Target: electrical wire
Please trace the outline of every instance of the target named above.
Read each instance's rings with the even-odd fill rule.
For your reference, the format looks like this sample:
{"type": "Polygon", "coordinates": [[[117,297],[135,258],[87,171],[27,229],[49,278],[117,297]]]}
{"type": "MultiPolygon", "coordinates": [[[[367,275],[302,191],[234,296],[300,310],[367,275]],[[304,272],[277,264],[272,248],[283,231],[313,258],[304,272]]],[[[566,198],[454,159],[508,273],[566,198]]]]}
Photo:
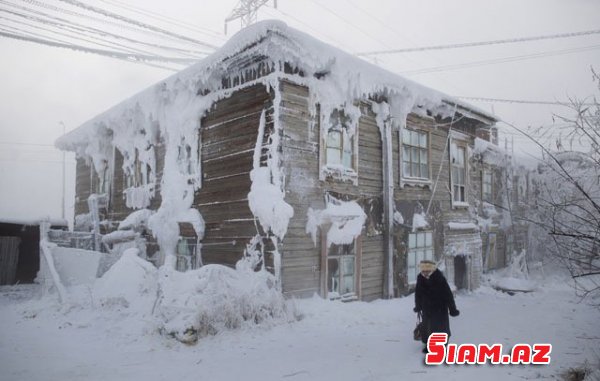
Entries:
{"type": "Polygon", "coordinates": [[[507,39],[475,42],[439,45],[420,47],[399,49],[364,52],[355,53],[359,56],[377,55],[403,53],[414,52],[418,52],[430,50],[437,50],[461,48],[493,45],[525,42],[532,41],[547,40],[568,38],[591,35],[596,34],[600,34],[600,29],[586,31],[547,35],[538,36],[507,39]]]}
{"type": "Polygon", "coordinates": [[[593,50],[600,48],[600,45],[592,45],[583,47],[568,49],[554,51],[550,51],[531,54],[507,57],[489,60],[477,61],[465,63],[420,69],[399,72],[406,75],[411,75],[424,74],[442,71],[460,70],[462,69],[495,64],[520,61],[539,58],[561,55],[593,50]]]}
{"type": "MultiPolygon", "coordinates": [[[[167,70],[176,71],[178,70],[176,69],[152,63],[152,61],[157,61],[165,63],[173,62],[174,58],[166,57],[150,56],[135,54],[131,54],[85,47],[80,45],[59,43],[44,39],[37,38],[14,34],[12,33],[0,32],[0,37],[2,37],[35,43],[55,47],[96,54],[109,57],[123,60],[129,62],[138,63],[147,65],[167,70]]],[[[187,59],[175,59],[180,60],[179,63],[184,63],[187,59]]]]}
{"type": "Polygon", "coordinates": [[[192,24],[170,17],[145,9],[128,4],[115,0],[99,0],[105,3],[125,9],[158,20],[164,21],[173,25],[179,26],[188,30],[197,32],[202,33],[208,36],[215,37],[223,40],[226,38],[220,33],[215,31],[208,28],[202,27],[192,24]]]}
{"type": "MultiPolygon", "coordinates": [[[[496,103],[509,103],[522,104],[545,105],[550,105],[571,106],[574,104],[570,102],[560,101],[551,101],[529,100],[506,99],[496,98],[474,97],[458,96],[454,96],[457,98],[474,101],[478,101],[496,103]]],[[[582,103],[582,105],[587,105],[591,106],[596,104],[593,103],[582,103]]]]}
{"type": "Polygon", "coordinates": [[[143,22],[138,21],[104,9],[86,4],[76,0],[58,0],[61,1],[101,15],[144,28],[150,30],[164,34],[168,36],[175,37],[184,41],[214,49],[219,48],[215,45],[211,44],[192,38],[163,29],[143,22]]]}
{"type": "MultiPolygon", "coordinates": [[[[183,54],[197,58],[198,53],[206,55],[210,52],[195,51],[190,49],[182,49],[143,41],[126,37],[122,35],[111,33],[107,31],[84,25],[62,18],[50,15],[46,13],[0,0],[0,3],[11,6],[20,10],[34,14],[35,16],[29,14],[12,11],[5,9],[0,9],[0,11],[32,21],[38,22],[42,24],[51,25],[60,29],[67,30],[77,29],[77,33],[83,32],[87,32],[100,35],[102,38],[109,37],[148,47],[169,51],[174,51],[180,54],[183,54]]],[[[151,54],[150,52],[137,50],[147,54],[151,54]]]]}

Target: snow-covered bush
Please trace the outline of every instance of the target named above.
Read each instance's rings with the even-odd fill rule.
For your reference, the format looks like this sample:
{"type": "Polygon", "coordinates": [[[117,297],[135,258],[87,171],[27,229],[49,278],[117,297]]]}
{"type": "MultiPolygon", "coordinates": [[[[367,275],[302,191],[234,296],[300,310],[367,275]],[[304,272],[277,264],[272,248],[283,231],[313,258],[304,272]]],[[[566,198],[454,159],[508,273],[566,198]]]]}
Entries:
{"type": "Polygon", "coordinates": [[[288,305],[280,291],[275,286],[275,276],[264,270],[256,271],[240,266],[236,270],[220,265],[207,265],[198,269],[186,272],[178,272],[165,266],[159,270],[160,295],[156,310],[157,315],[161,321],[162,331],[183,342],[190,343],[195,342],[198,338],[247,325],[278,321],[285,322],[294,320],[294,309],[288,305]]]}
{"type": "Polygon", "coordinates": [[[133,248],[125,251],[120,259],[100,278],[96,282],[94,286],[94,299],[100,303],[100,305],[107,307],[117,306],[122,307],[130,307],[142,313],[149,313],[156,298],[157,289],[158,271],[153,265],[138,256],[138,249],[133,248]]]}

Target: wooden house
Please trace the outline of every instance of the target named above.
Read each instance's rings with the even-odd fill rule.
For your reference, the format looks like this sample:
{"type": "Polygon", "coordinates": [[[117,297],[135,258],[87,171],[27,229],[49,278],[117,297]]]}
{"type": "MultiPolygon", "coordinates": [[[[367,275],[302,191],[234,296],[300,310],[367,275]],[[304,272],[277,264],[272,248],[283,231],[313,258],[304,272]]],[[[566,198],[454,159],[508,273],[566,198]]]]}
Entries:
{"type": "Polygon", "coordinates": [[[278,22],[262,22],[241,31],[212,56],[103,113],[57,141],[58,148],[77,152],[76,219],[78,228],[113,235],[120,230],[130,230],[146,241],[145,257],[159,265],[166,262],[182,270],[212,263],[234,266],[241,258],[274,272],[285,295],[308,296],[317,293],[325,297],[368,300],[408,293],[414,285],[419,259],[437,259],[457,287],[477,288],[482,267],[482,240],[472,209],[475,199],[470,196],[478,175],[471,164],[475,137],[491,139],[495,117],[469,105],[374,66],[278,22]]]}

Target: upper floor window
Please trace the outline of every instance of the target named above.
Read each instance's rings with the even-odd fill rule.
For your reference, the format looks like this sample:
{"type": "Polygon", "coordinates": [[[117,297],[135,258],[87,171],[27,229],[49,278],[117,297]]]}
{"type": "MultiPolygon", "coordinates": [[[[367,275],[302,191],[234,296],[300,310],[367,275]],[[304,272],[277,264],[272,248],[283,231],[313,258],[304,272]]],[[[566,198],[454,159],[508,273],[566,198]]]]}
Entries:
{"type": "Polygon", "coordinates": [[[467,168],[466,165],[466,148],[453,142],[451,145],[451,175],[452,191],[453,203],[466,203],[467,168]]]}
{"type": "Polygon", "coordinates": [[[342,167],[346,169],[356,170],[355,161],[355,136],[351,134],[349,126],[350,122],[350,118],[345,115],[343,111],[335,109],[331,114],[329,120],[329,125],[325,141],[326,148],[325,155],[325,164],[330,167],[342,167]]]}
{"type": "Polygon", "coordinates": [[[132,167],[128,167],[125,172],[126,184],[127,188],[135,188],[151,183],[152,170],[151,166],[147,163],[140,160],[140,154],[138,149],[136,147],[135,152],[135,156],[132,167]]]}
{"type": "Polygon", "coordinates": [[[405,129],[402,132],[402,176],[405,178],[412,178],[424,180],[428,180],[430,178],[429,163],[429,151],[428,132],[406,129],[405,129]]]}
{"type": "Polygon", "coordinates": [[[98,174],[98,181],[96,191],[96,193],[101,194],[105,194],[109,192],[109,175],[108,160],[102,160],[101,165],[97,172],[98,174]]]}
{"type": "Polygon", "coordinates": [[[353,138],[350,138],[346,128],[341,129],[331,129],[328,131],[326,145],[327,145],[326,156],[326,164],[329,166],[342,166],[346,168],[353,169],[353,138]]]}
{"type": "Polygon", "coordinates": [[[322,129],[320,151],[320,180],[328,180],[357,183],[358,179],[358,123],[354,123],[352,119],[345,114],[344,110],[335,109],[326,117],[321,118],[320,125],[322,129]]]}
{"type": "Polygon", "coordinates": [[[492,176],[493,176],[491,171],[485,168],[482,172],[482,199],[483,201],[491,203],[492,201],[492,176]]]}

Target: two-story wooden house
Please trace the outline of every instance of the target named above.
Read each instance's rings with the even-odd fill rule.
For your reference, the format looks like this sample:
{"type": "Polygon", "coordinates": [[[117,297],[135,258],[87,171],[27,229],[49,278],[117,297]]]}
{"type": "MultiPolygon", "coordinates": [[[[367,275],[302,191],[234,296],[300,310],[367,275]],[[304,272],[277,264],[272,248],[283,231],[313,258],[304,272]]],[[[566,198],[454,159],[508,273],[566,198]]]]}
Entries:
{"type": "Polygon", "coordinates": [[[277,22],[261,22],[242,31],[211,56],[109,110],[62,137],[56,144],[62,149],[77,152],[76,217],[80,227],[107,233],[120,230],[132,231],[147,242],[145,256],[158,265],[165,263],[184,269],[214,263],[234,266],[242,257],[273,272],[287,295],[306,296],[316,293],[332,298],[371,300],[409,292],[415,281],[419,259],[436,259],[458,288],[477,288],[482,267],[482,242],[477,220],[470,209],[476,200],[470,195],[478,176],[472,167],[475,138],[490,137],[495,117],[453,98],[400,77],[277,22]]]}

